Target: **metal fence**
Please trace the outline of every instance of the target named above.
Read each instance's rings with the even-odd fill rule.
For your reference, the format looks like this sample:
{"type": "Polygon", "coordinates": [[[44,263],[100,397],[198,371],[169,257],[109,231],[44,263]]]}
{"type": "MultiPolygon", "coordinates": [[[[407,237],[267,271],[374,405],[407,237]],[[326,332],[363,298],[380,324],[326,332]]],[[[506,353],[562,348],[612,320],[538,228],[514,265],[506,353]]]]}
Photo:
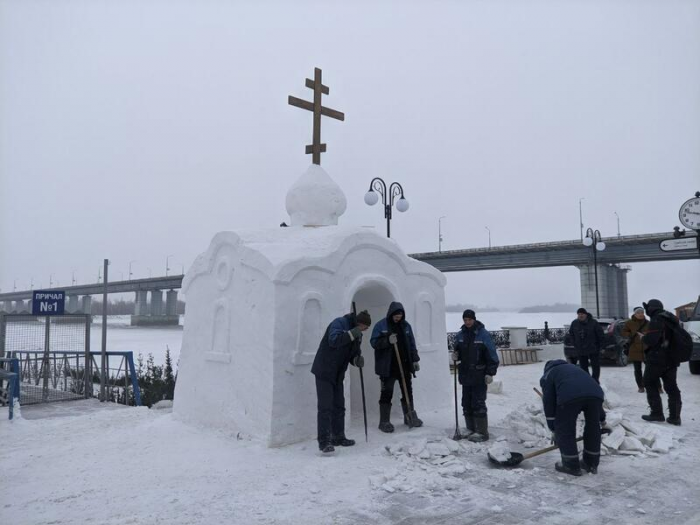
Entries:
{"type": "MultiPolygon", "coordinates": [[[[510,348],[510,334],[508,330],[496,330],[494,331],[489,331],[490,334],[497,348],[510,348]]],[[[456,336],[459,332],[449,332],[447,335],[447,341],[448,349],[450,352],[454,350],[454,343],[456,336]]]]}
{"type": "Polygon", "coordinates": [[[566,328],[546,328],[542,329],[528,329],[527,334],[527,346],[535,346],[545,344],[552,344],[563,343],[567,332],[566,328]]]}
{"type": "Polygon", "coordinates": [[[16,359],[0,358],[0,406],[8,406],[8,411],[9,419],[12,420],[14,413],[14,405],[15,399],[20,399],[19,372],[18,362],[16,359]]]}
{"type": "MultiPolygon", "coordinates": [[[[23,405],[80,399],[94,397],[100,398],[101,372],[101,352],[90,352],[90,315],[78,314],[69,314],[58,316],[41,316],[10,314],[1,314],[0,319],[0,357],[16,358],[18,363],[20,398],[23,405]]],[[[107,352],[105,365],[106,377],[105,401],[112,401],[125,404],[140,405],[140,393],[134,365],[133,352],[107,352]]]]}

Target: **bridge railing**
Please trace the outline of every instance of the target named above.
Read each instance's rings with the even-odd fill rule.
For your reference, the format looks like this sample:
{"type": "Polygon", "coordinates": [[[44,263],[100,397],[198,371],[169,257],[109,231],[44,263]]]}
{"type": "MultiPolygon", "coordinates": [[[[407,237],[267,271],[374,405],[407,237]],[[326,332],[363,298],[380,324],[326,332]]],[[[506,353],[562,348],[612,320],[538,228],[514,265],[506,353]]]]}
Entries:
{"type": "MultiPolygon", "coordinates": [[[[563,343],[567,332],[566,328],[546,328],[542,329],[527,329],[527,346],[537,346],[547,344],[556,344],[563,343]]],[[[494,342],[497,348],[511,348],[510,331],[506,330],[499,330],[489,331],[494,342]]],[[[447,336],[448,351],[453,351],[455,338],[458,332],[449,332],[447,336]]]]}

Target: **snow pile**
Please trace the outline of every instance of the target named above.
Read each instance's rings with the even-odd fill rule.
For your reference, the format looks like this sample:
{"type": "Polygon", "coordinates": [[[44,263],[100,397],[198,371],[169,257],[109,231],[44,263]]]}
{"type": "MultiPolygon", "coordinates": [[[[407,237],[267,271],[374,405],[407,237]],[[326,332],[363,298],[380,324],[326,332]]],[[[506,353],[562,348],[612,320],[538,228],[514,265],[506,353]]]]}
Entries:
{"type": "MultiPolygon", "coordinates": [[[[644,455],[653,457],[659,454],[668,453],[673,446],[673,431],[659,426],[633,423],[619,409],[606,411],[606,427],[611,429],[611,433],[602,437],[601,454],[615,454],[635,456],[644,455]]],[[[534,404],[527,404],[519,407],[505,417],[504,422],[512,431],[525,448],[546,447],[551,444],[551,431],[548,429],[542,407],[534,404]]],[[[605,405],[608,410],[612,406],[619,406],[619,398],[615,396],[606,397],[605,405]]],[[[577,436],[583,435],[584,421],[581,414],[577,423],[577,436]]]]}
{"type": "MultiPolygon", "coordinates": [[[[484,472],[489,472],[493,476],[510,479],[520,476],[533,474],[522,469],[484,470],[487,459],[487,444],[474,444],[466,440],[457,441],[437,435],[432,437],[416,438],[412,440],[385,446],[385,453],[400,462],[398,467],[369,477],[370,487],[392,493],[398,492],[409,493],[417,492],[435,495],[443,495],[463,487],[465,483],[472,483],[483,477],[484,472]]],[[[496,444],[489,449],[505,461],[511,456],[505,439],[501,437],[496,444]]]]}

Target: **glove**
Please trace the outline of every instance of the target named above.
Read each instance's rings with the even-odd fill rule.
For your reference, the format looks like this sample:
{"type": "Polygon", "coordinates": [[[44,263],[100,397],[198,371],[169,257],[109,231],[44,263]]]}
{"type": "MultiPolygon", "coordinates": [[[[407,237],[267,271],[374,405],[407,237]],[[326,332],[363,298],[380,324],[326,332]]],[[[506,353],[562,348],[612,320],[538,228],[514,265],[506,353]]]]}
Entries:
{"type": "Polygon", "coordinates": [[[495,376],[497,372],[497,368],[489,368],[488,370],[487,368],[486,374],[489,376],[495,376]]]}
{"type": "Polygon", "coordinates": [[[364,364],[364,359],[362,355],[358,355],[360,356],[356,356],[352,361],[352,364],[358,368],[363,368],[364,364]]]}
{"type": "Polygon", "coordinates": [[[397,335],[393,333],[389,335],[389,342],[392,346],[393,345],[397,343],[397,335]]]}
{"type": "Polygon", "coordinates": [[[351,334],[353,340],[360,338],[361,338],[362,334],[362,332],[358,326],[357,326],[353,328],[348,332],[351,334]]]}
{"type": "Polygon", "coordinates": [[[493,381],[493,376],[491,375],[485,375],[485,383],[488,385],[492,383],[493,381]]]}
{"type": "Polygon", "coordinates": [[[460,361],[458,352],[451,352],[450,355],[450,357],[452,361],[456,362],[460,361]]]}
{"type": "Polygon", "coordinates": [[[413,364],[413,368],[415,372],[419,371],[420,370],[420,366],[418,362],[414,362],[413,364]]]}

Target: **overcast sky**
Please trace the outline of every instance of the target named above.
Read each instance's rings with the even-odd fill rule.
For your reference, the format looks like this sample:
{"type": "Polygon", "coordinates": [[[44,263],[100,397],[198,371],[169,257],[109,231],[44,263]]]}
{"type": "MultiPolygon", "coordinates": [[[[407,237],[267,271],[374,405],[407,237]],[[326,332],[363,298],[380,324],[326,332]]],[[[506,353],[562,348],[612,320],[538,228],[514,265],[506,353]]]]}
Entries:
{"type": "MultiPolygon", "coordinates": [[[[495,245],[579,238],[579,198],[583,198],[584,223],[611,237],[617,234],[616,211],[623,235],[669,231],[678,223],[678,208],[700,188],[700,1],[575,1],[335,2],[126,1],[0,0],[0,289],[26,289],[33,277],[35,287],[70,283],[73,269],[79,282],[94,282],[103,257],[112,259],[112,279],[126,278],[130,260],[135,277],[164,274],[168,254],[174,274],[190,264],[217,231],[276,226],[287,218],[284,203],[286,191],[311,161],[303,149],[311,140],[311,114],[287,105],[288,94],[310,99],[303,80],[321,66],[330,94],[323,103],[346,113],[345,123],[324,119],[322,140],[329,145],[321,164],[346,192],[349,208],[340,223],[385,227],[380,207],[367,207],[361,199],[374,175],[402,183],[411,207],[392,222],[392,235],[408,253],[437,250],[438,218],[443,215],[444,250],[488,245],[488,225],[495,245]]],[[[580,300],[578,269],[563,268],[448,274],[447,301],[510,306],[580,300]]],[[[670,307],[695,299],[700,292],[700,261],[636,264],[629,275],[630,300],[634,305],[655,295],[670,307]]]]}

